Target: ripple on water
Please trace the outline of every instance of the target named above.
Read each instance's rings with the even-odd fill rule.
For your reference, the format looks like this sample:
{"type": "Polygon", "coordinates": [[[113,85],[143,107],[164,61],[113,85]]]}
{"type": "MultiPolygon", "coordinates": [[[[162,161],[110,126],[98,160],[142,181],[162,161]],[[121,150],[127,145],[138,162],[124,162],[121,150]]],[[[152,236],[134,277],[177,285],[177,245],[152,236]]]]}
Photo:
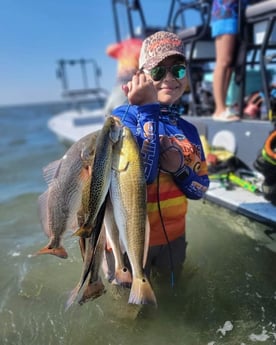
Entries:
{"type": "MultiPolygon", "coordinates": [[[[76,239],[67,236],[64,243],[69,253],[69,258],[65,261],[52,256],[32,256],[47,240],[35,216],[30,214],[37,195],[33,194],[24,199],[13,200],[0,211],[1,221],[6,226],[1,231],[1,264],[0,294],[0,321],[1,325],[0,344],[59,345],[82,345],[92,343],[99,345],[129,345],[148,344],[149,340],[151,345],[248,345],[253,342],[271,345],[276,344],[275,331],[276,284],[275,269],[275,254],[262,245],[257,240],[234,229],[235,223],[218,209],[199,203],[191,203],[187,234],[188,245],[186,262],[177,287],[171,288],[170,276],[161,281],[153,280],[153,284],[158,300],[158,309],[145,306],[138,310],[127,305],[128,291],[114,291],[105,280],[107,291],[101,298],[80,306],[76,303],[65,313],[65,305],[70,292],[76,286],[81,274],[82,263],[76,239]],[[12,223],[6,213],[11,214],[10,205],[20,208],[12,223]]],[[[248,223],[239,220],[238,226],[255,226],[248,223]]]]}

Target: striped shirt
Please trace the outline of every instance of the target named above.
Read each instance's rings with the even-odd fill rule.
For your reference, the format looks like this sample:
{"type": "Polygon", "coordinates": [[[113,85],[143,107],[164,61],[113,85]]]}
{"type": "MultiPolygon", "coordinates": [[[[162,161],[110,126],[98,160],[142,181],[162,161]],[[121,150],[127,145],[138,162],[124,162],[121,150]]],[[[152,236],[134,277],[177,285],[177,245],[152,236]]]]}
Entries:
{"type": "Polygon", "coordinates": [[[159,103],[140,106],[130,105],[124,105],[113,110],[112,114],[119,117],[126,126],[130,128],[132,132],[135,136],[141,149],[141,154],[143,158],[147,183],[147,207],[150,224],[150,245],[154,245],[167,244],[167,240],[171,241],[183,235],[185,231],[185,221],[188,203],[188,199],[201,199],[209,186],[209,181],[207,173],[207,166],[203,149],[198,132],[195,126],[180,117],[176,107],[160,107],[159,103]],[[177,145],[183,156],[183,160],[190,174],[184,179],[182,179],[159,169],[160,139],[164,134],[169,138],[173,145],[177,145]]]}

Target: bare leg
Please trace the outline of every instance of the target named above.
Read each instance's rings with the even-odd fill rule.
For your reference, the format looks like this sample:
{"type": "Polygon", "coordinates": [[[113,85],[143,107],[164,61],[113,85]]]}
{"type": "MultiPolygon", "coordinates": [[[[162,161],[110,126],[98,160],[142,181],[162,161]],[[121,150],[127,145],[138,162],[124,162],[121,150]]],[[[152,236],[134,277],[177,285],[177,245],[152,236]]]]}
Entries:
{"type": "Polygon", "coordinates": [[[226,111],[226,98],[232,72],[232,62],[235,50],[236,40],[236,35],[226,34],[217,37],[215,42],[216,50],[216,64],[214,72],[213,88],[214,92],[214,96],[216,107],[214,115],[218,116],[226,111]]]}

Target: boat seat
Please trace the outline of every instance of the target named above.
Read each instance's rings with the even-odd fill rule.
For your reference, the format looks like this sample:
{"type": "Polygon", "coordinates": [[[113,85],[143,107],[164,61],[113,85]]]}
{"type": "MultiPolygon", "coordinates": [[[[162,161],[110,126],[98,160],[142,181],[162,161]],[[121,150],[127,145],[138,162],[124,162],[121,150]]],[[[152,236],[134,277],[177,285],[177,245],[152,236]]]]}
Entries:
{"type": "Polygon", "coordinates": [[[251,5],[247,6],[246,10],[245,11],[245,16],[248,22],[254,22],[258,21],[267,20],[267,17],[273,16],[273,12],[276,11],[276,4],[275,0],[265,0],[267,1],[262,1],[258,3],[251,5]]]}
{"type": "Polygon", "coordinates": [[[215,55],[214,42],[211,37],[210,28],[203,28],[203,26],[194,26],[178,32],[179,37],[184,41],[185,47],[186,56],[188,61],[196,60],[199,64],[200,61],[206,62],[215,59],[215,55]],[[204,35],[202,38],[202,40],[200,36],[204,30],[204,35]]]}
{"type": "Polygon", "coordinates": [[[248,71],[256,65],[258,65],[260,70],[262,83],[261,87],[265,97],[266,109],[270,109],[270,96],[269,85],[272,79],[268,69],[268,65],[276,62],[276,56],[275,52],[276,48],[276,0],[264,0],[246,7],[245,11],[243,16],[240,16],[240,24],[241,38],[242,36],[236,67],[236,82],[240,85],[239,100],[239,108],[240,116],[243,116],[245,89],[248,71]],[[268,53],[274,51],[274,54],[268,56],[268,53]]]}

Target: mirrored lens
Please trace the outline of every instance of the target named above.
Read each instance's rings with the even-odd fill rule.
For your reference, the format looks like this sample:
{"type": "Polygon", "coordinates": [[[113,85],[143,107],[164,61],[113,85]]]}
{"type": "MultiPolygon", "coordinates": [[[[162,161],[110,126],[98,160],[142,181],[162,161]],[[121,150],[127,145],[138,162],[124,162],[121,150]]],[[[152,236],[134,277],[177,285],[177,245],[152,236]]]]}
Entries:
{"type": "Polygon", "coordinates": [[[159,81],[165,76],[167,71],[166,72],[166,67],[162,66],[157,66],[150,71],[151,76],[154,81],[159,81]]]}
{"type": "Polygon", "coordinates": [[[178,79],[182,79],[184,78],[186,74],[186,70],[185,66],[181,65],[175,65],[171,67],[171,71],[174,77],[178,79]]]}
{"type": "Polygon", "coordinates": [[[186,69],[184,65],[173,65],[172,67],[158,66],[157,66],[150,70],[150,74],[153,80],[155,81],[159,81],[164,78],[168,71],[170,71],[175,79],[183,79],[186,75],[186,69]]]}

